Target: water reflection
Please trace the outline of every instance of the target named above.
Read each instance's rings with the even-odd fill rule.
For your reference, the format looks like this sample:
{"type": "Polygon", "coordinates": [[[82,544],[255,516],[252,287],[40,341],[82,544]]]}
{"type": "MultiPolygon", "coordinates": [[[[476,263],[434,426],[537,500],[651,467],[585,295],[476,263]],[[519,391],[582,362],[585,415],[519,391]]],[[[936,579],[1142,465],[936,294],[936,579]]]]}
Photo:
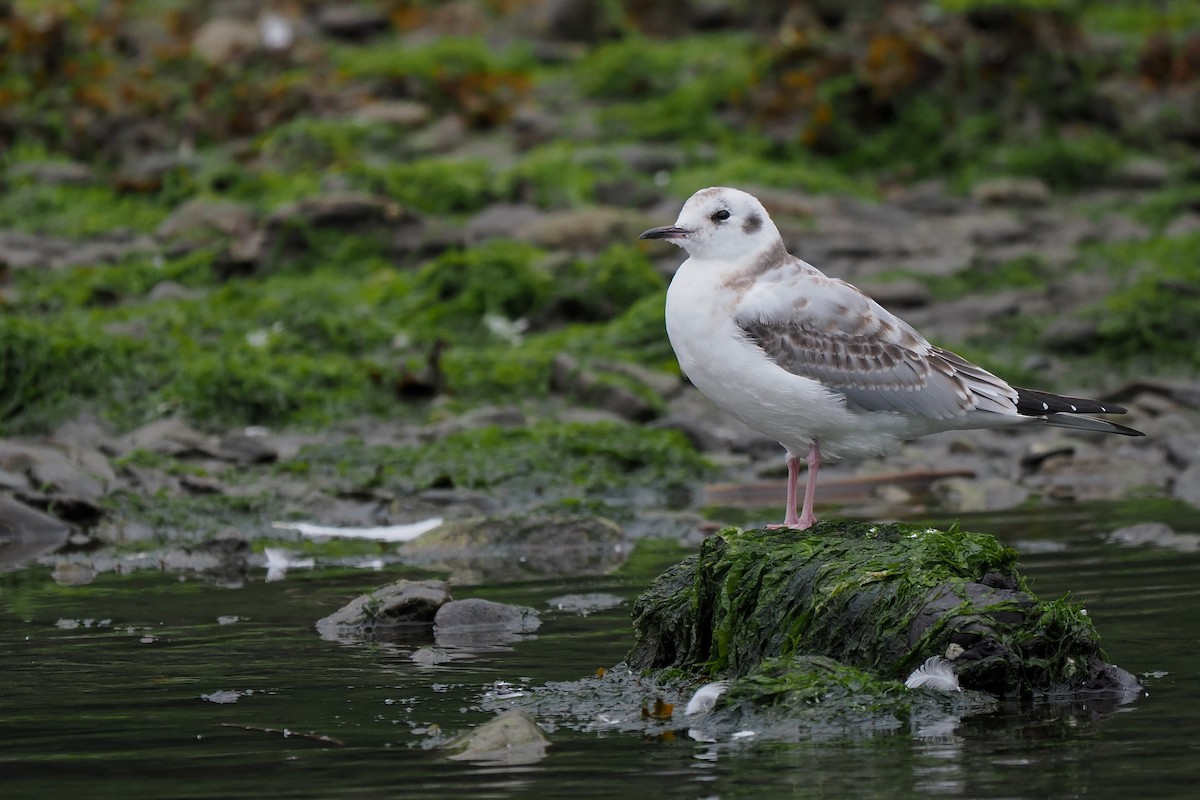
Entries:
{"type": "Polygon", "coordinates": [[[605,686],[585,679],[620,661],[630,644],[629,603],[657,570],[567,577],[526,576],[521,582],[458,589],[543,610],[537,634],[507,632],[445,641],[430,632],[371,641],[323,642],[312,623],[351,597],[402,574],[394,565],[386,576],[318,566],[269,585],[255,569],[237,590],[224,589],[180,573],[98,571],[89,582],[57,581],[52,563],[0,574],[0,763],[6,797],[106,794],[151,797],[175,796],[184,784],[192,794],[232,798],[274,796],[604,797],[634,792],[655,797],[1042,797],[1081,796],[1104,798],[1189,796],[1200,776],[1200,641],[1191,624],[1200,614],[1200,552],[1159,537],[1132,538],[1114,533],[1139,522],[1160,521],[1179,537],[1200,534],[1195,516],[1137,517],[1121,510],[1068,508],[1061,514],[1020,512],[998,518],[962,519],[963,528],[992,530],[1022,551],[1023,569],[1041,597],[1066,595],[1085,603],[1102,636],[1107,659],[1141,676],[1147,690],[1122,706],[1116,697],[1006,702],[995,709],[917,719],[897,730],[780,741],[763,732],[735,739],[741,729],[711,730],[681,713],[695,686],[662,700],[677,703],[675,716],[644,720],[637,705],[617,709],[605,686]],[[450,762],[435,745],[559,680],[591,690],[537,717],[551,743],[537,763],[499,767],[450,762]],[[267,733],[263,730],[311,731],[344,743],[343,747],[267,733]],[[595,594],[610,598],[581,614],[564,597],[595,594]],[[717,742],[688,739],[692,727],[717,742]]]}

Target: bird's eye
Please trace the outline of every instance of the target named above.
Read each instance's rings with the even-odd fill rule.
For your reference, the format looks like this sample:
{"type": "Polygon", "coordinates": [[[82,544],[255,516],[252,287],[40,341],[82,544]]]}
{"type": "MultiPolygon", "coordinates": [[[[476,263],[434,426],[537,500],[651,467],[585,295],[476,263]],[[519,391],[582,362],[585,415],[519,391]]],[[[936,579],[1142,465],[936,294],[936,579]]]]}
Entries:
{"type": "Polygon", "coordinates": [[[729,219],[731,215],[729,211],[724,209],[720,209],[711,216],[712,220],[716,222],[722,222],[729,219]]]}

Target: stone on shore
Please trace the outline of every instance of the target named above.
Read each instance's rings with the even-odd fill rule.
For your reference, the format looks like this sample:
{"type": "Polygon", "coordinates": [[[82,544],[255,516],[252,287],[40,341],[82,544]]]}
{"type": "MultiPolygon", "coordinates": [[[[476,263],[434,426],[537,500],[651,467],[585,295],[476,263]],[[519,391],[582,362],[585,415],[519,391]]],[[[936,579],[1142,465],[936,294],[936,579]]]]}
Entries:
{"type": "Polygon", "coordinates": [[[628,659],[634,669],[664,669],[733,680],[728,697],[735,700],[753,688],[753,694],[778,702],[812,655],[832,659],[886,684],[900,681],[929,657],[939,655],[949,658],[963,688],[1003,695],[1025,694],[1127,693],[1139,687],[1133,675],[1102,661],[1094,626],[1085,611],[1065,601],[1043,601],[1034,596],[1016,570],[1018,553],[990,536],[953,530],[946,532],[898,524],[823,523],[808,531],[741,531],[729,528],[706,540],[699,553],[665,572],[637,601],[634,611],[638,640],[628,659]]]}

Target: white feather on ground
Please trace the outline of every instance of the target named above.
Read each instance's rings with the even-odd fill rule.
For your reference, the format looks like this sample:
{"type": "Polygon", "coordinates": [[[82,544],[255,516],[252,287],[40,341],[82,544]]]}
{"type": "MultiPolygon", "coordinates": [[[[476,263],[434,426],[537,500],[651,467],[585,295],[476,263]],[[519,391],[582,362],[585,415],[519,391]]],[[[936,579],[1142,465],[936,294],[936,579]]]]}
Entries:
{"type": "Polygon", "coordinates": [[[909,675],[905,682],[906,688],[913,689],[924,687],[947,692],[962,691],[958,678],[953,669],[952,663],[941,656],[932,656],[909,675]]]}
{"type": "Polygon", "coordinates": [[[686,705],[685,714],[689,716],[708,712],[714,707],[717,700],[729,687],[729,681],[717,681],[700,686],[686,705]]]}

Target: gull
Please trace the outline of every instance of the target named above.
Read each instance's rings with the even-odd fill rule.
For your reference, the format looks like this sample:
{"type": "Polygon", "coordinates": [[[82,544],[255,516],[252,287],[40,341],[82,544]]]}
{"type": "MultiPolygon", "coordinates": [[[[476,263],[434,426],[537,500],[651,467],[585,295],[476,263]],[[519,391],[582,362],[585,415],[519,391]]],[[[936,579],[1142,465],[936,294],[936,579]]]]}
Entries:
{"type": "Polygon", "coordinates": [[[1016,387],[950,351],[931,344],[921,334],[851,284],[830,277],[787,251],[779,232],[761,203],[754,196],[734,188],[712,187],[698,191],[684,205],[674,225],[647,229],[639,238],[665,240],[684,249],[689,256],[674,275],[666,299],[666,329],[683,374],[709,399],[754,429],[778,441],[785,448],[788,477],[784,524],[768,527],[808,529],[817,521],[813,509],[817,474],[821,461],[886,455],[904,441],[942,431],[1039,425],[1142,437],[1140,431],[1083,414],[1124,414],[1125,409],[1116,405],[1016,387]],[[802,512],[797,513],[797,487],[801,455],[809,467],[802,512]]]}

